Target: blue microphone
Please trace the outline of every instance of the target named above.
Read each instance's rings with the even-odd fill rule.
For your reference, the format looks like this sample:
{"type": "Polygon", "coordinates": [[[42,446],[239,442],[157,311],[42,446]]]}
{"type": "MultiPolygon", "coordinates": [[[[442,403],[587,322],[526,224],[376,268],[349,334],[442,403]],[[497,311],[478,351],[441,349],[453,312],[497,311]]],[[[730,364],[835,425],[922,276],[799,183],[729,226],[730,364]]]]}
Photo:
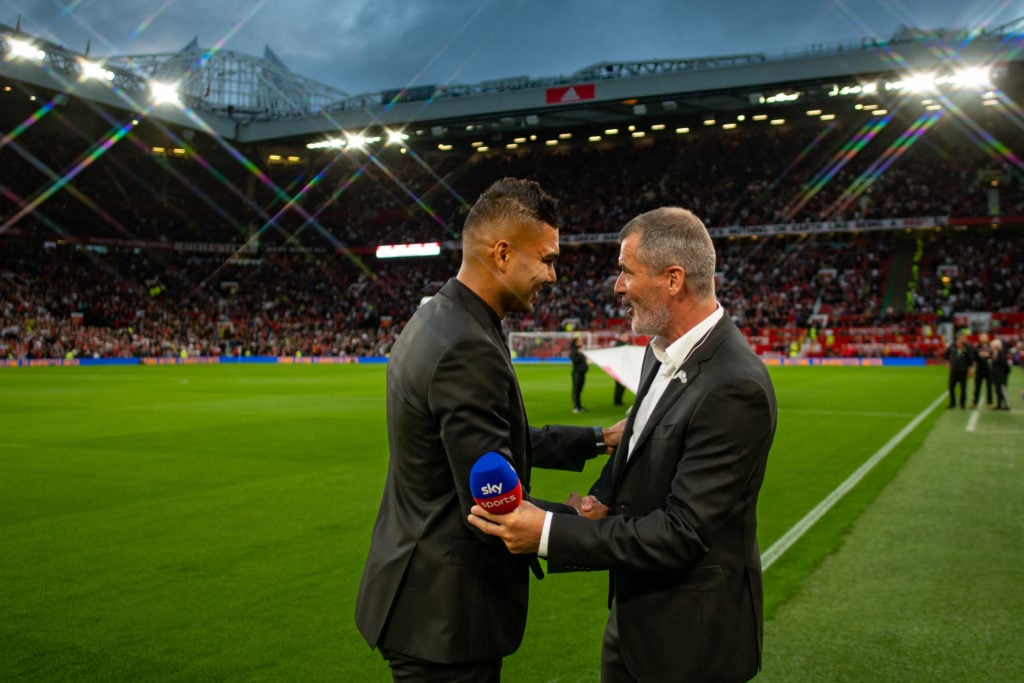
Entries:
{"type": "Polygon", "coordinates": [[[490,451],[480,457],[471,468],[470,477],[470,490],[474,501],[481,507],[493,514],[505,514],[517,508],[522,500],[522,490],[519,478],[511,464],[501,454],[490,451]]]}

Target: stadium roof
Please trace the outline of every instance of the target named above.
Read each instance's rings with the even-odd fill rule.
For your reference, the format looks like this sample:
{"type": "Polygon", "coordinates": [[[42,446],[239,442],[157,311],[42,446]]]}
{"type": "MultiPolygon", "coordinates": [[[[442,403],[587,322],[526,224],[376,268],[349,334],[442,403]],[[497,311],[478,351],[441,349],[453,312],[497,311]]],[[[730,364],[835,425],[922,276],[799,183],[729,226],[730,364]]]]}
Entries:
{"type": "Polygon", "coordinates": [[[997,81],[1009,62],[1020,62],[1023,37],[1021,20],[981,33],[903,29],[888,40],[864,39],[857,43],[829,44],[775,54],[758,53],[699,58],[598,63],[571,74],[541,78],[517,76],[468,85],[422,86],[353,96],[291,72],[267,46],[262,59],[226,50],[203,50],[194,39],[179,52],[94,58],[21,33],[19,27],[0,26],[0,76],[59,92],[64,92],[244,142],[322,139],[349,131],[400,130],[426,139],[487,134],[494,136],[521,131],[566,130],[624,125],[639,119],[722,116],[760,105],[782,104],[803,97],[807,101],[899,83],[911,73],[927,73],[937,79],[954,79],[957,70],[971,66],[989,71],[997,81]],[[151,98],[161,83],[170,94],[171,103],[155,104],[151,98]],[[84,78],[88,69],[97,77],[84,78]]]}

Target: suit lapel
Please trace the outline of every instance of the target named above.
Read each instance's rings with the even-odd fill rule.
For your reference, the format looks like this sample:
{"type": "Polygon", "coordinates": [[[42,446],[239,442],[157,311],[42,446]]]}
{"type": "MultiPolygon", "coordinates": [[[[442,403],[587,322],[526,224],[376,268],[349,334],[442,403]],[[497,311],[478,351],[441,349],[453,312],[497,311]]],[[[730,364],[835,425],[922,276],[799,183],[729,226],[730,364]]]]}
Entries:
{"type": "Polygon", "coordinates": [[[679,380],[677,376],[669,380],[669,383],[646,423],[643,430],[639,435],[634,449],[633,458],[638,457],[642,451],[642,447],[654,429],[661,421],[689,385],[689,381],[685,384],[679,380]]]}
{"type": "MultiPolygon", "coordinates": [[[[706,342],[696,349],[670,381],[638,437],[632,455],[629,459],[630,464],[643,455],[643,445],[656,427],[666,416],[686,390],[695,382],[701,371],[701,364],[710,359],[728,335],[733,322],[724,316],[713,329],[706,342]],[[684,376],[686,381],[681,381],[684,376]]],[[[622,458],[617,460],[613,480],[613,489],[619,482],[626,469],[625,451],[622,458]]],[[[641,401],[638,397],[624,433],[623,440],[628,450],[628,440],[631,436],[637,407],[641,401]]],[[[647,377],[642,391],[646,394],[660,365],[658,362],[647,377]]]]}

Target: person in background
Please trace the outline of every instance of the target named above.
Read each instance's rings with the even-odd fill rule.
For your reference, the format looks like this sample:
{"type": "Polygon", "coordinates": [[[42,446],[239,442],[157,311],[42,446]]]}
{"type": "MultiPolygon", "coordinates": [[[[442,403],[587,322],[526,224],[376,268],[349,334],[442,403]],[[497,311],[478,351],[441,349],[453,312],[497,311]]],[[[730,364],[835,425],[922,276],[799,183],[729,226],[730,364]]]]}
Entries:
{"type": "Polygon", "coordinates": [[[569,352],[572,368],[572,391],[573,413],[579,413],[586,412],[586,408],[582,405],[581,398],[582,391],[585,383],[586,374],[589,369],[589,362],[582,350],[582,339],[578,336],[574,336],[571,342],[569,352]]]}
{"type": "Polygon", "coordinates": [[[1000,410],[1010,410],[1009,400],[1007,387],[1009,374],[1011,367],[1010,359],[1001,339],[996,338],[991,341],[991,365],[990,370],[992,387],[996,397],[996,404],[993,409],[1000,410]]]}
{"type": "Polygon", "coordinates": [[[972,357],[974,376],[974,382],[973,399],[970,406],[971,410],[977,408],[979,401],[981,387],[984,383],[986,396],[986,405],[991,409],[993,405],[993,385],[990,378],[991,352],[989,337],[986,333],[980,333],[978,342],[972,349],[972,357]]]}
{"type": "Polygon", "coordinates": [[[966,406],[967,380],[971,365],[972,353],[966,333],[961,332],[957,335],[955,343],[948,347],[945,355],[949,369],[948,383],[949,399],[948,409],[957,407],[956,389],[959,388],[959,407],[963,410],[966,406]]]}
{"type": "Polygon", "coordinates": [[[480,533],[466,522],[474,494],[469,489],[470,470],[478,458],[492,450],[507,459],[518,473],[524,497],[543,508],[575,513],[569,506],[529,498],[532,466],[582,471],[585,461],[617,444],[623,427],[530,427],[501,322],[508,312],[531,312],[541,289],[554,282],[560,218],[554,200],[533,181],[505,178],[488,188],[472,207],[464,224],[462,261],[458,274],[417,310],[396,340],[387,365],[386,398],[389,459],[385,484],[356,601],[355,623],[368,644],[382,652],[396,681],[500,681],[502,658],[518,649],[525,629],[530,571],[542,576],[537,557],[511,556],[501,543],[480,533]]]}

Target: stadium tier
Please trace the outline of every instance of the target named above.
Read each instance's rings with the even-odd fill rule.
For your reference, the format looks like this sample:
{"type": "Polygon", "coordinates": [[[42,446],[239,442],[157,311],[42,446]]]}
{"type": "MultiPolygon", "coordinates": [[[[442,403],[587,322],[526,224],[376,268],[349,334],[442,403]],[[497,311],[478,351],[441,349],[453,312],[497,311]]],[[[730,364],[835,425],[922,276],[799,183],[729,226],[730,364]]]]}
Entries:
{"type": "MultiPolygon", "coordinates": [[[[891,73],[867,71],[793,80],[810,66],[779,62],[775,81],[736,85],[724,69],[715,111],[709,91],[673,90],[675,80],[636,104],[594,100],[521,118],[509,110],[489,111],[491,98],[437,120],[407,120],[391,145],[381,139],[387,131],[364,129],[339,147],[300,120],[275,122],[277,137],[257,139],[260,123],[251,117],[232,137],[216,125],[188,125],[151,107],[132,108],[85,94],[50,68],[47,82],[6,55],[0,74],[0,169],[0,357],[7,359],[203,355],[384,356],[417,304],[457,271],[460,229],[468,206],[487,185],[503,176],[533,177],[558,198],[565,221],[558,280],[531,315],[508,319],[509,330],[617,330],[629,327],[612,287],[617,273],[616,233],[630,217],[659,205],[692,208],[712,230],[718,252],[718,296],[761,355],[940,357],[954,325],[1019,341],[1024,314],[1024,156],[1020,61],[997,61],[980,88],[935,78],[919,93],[891,73]],[[379,246],[437,242],[442,252],[434,258],[384,259],[375,256],[379,246]]],[[[821,53],[807,63],[819,66],[841,61],[839,53],[821,53]]]]}

